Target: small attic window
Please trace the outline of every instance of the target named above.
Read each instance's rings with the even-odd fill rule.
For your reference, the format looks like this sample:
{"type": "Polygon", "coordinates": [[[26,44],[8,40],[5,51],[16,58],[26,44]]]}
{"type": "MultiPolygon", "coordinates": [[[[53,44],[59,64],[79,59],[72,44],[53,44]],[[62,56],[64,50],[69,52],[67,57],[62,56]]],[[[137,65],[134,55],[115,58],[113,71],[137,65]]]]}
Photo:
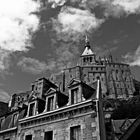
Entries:
{"type": "Polygon", "coordinates": [[[49,111],[53,110],[53,108],[54,96],[48,98],[47,111],[49,111]]]}
{"type": "Polygon", "coordinates": [[[34,113],[35,107],[35,103],[31,103],[29,109],[29,116],[32,116],[36,113],[34,113]]]}
{"type": "Polygon", "coordinates": [[[1,119],[0,117],[0,130],[2,127],[3,123],[5,119],[3,116],[1,119]]]}
{"type": "Polygon", "coordinates": [[[17,121],[18,117],[19,114],[17,113],[15,114],[13,114],[13,126],[15,126],[17,121]]]}
{"type": "Polygon", "coordinates": [[[72,89],[71,92],[71,104],[74,104],[78,102],[78,96],[79,88],[74,88],[76,89],[72,89]]]}

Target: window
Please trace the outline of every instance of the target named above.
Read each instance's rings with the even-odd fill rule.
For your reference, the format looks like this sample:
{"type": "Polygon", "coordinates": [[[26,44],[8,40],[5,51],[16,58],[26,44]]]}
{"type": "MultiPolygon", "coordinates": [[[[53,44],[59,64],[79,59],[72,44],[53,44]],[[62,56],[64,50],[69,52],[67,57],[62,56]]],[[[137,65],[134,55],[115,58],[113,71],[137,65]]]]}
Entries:
{"type": "Polygon", "coordinates": [[[80,126],[74,126],[76,127],[71,127],[70,130],[70,140],[80,140],[80,126]]]}
{"type": "Polygon", "coordinates": [[[31,103],[30,105],[29,112],[29,116],[33,116],[34,114],[35,103],[31,103]]]}
{"type": "Polygon", "coordinates": [[[53,131],[47,131],[49,132],[45,132],[44,140],[53,140],[53,131]]]}
{"type": "Polygon", "coordinates": [[[53,110],[53,106],[54,96],[50,97],[48,99],[47,111],[49,111],[53,110]]]}
{"type": "Polygon", "coordinates": [[[92,57],[90,57],[90,62],[92,62],[92,57]]]}
{"type": "Polygon", "coordinates": [[[79,89],[77,88],[73,89],[71,91],[71,104],[74,104],[78,102],[78,93],[79,89]]]}
{"type": "Polygon", "coordinates": [[[25,140],[32,140],[32,135],[26,135],[25,138],[25,140]]]}
{"type": "Polygon", "coordinates": [[[0,128],[1,130],[4,120],[4,118],[1,118],[0,121],[0,128]]]}
{"type": "Polygon", "coordinates": [[[13,126],[15,126],[17,122],[18,116],[18,114],[14,114],[13,117],[12,127],[13,126]]]}
{"type": "Polygon", "coordinates": [[[86,58],[83,58],[83,62],[86,62],[86,58]]]}

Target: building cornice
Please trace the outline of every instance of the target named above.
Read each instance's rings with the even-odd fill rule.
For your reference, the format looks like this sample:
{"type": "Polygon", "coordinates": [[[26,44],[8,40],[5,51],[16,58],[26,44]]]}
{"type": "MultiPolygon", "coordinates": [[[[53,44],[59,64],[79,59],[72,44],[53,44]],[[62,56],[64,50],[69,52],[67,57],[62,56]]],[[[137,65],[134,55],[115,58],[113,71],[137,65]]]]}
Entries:
{"type": "Polygon", "coordinates": [[[41,124],[45,122],[49,122],[62,120],[66,118],[70,118],[74,116],[90,112],[94,113],[93,112],[93,110],[95,114],[96,112],[94,108],[95,104],[95,100],[89,99],[91,100],[89,100],[82,102],[72,105],[57,109],[52,111],[46,112],[33,116],[29,117],[19,120],[19,125],[20,123],[21,127],[27,127],[37,124],[41,124]]]}
{"type": "Polygon", "coordinates": [[[17,127],[12,127],[14,128],[10,128],[5,130],[0,131],[0,134],[9,132],[10,131],[16,131],[17,129],[17,127]]]}

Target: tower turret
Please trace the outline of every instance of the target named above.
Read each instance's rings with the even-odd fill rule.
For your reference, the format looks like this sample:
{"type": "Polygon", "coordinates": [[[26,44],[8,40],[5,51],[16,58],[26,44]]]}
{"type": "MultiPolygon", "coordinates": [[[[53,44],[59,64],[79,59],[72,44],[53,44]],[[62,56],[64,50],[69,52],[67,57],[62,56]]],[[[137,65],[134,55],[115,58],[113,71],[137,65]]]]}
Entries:
{"type": "Polygon", "coordinates": [[[90,43],[87,36],[86,35],[85,42],[85,49],[82,54],[81,57],[81,61],[82,65],[91,65],[95,64],[95,57],[96,57],[95,53],[91,50],[90,43]]]}

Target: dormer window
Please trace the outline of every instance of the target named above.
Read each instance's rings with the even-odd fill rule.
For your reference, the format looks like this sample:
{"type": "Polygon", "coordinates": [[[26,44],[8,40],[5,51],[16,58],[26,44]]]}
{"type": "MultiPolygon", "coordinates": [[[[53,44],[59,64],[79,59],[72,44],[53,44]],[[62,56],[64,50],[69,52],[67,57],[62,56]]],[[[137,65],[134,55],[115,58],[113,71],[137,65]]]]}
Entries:
{"type": "Polygon", "coordinates": [[[53,110],[54,97],[55,96],[50,96],[52,97],[48,97],[48,100],[47,111],[49,111],[53,110]]]}
{"type": "Polygon", "coordinates": [[[71,90],[71,104],[74,104],[78,102],[78,96],[79,88],[78,87],[71,90]]]}
{"type": "Polygon", "coordinates": [[[33,103],[31,103],[29,109],[29,116],[31,116],[35,115],[35,102],[33,103]]]}
{"type": "Polygon", "coordinates": [[[18,116],[20,114],[17,113],[13,115],[13,126],[15,126],[17,122],[18,116]]]}
{"type": "Polygon", "coordinates": [[[3,123],[5,119],[3,116],[1,119],[0,117],[0,130],[1,130],[3,123]]]}

